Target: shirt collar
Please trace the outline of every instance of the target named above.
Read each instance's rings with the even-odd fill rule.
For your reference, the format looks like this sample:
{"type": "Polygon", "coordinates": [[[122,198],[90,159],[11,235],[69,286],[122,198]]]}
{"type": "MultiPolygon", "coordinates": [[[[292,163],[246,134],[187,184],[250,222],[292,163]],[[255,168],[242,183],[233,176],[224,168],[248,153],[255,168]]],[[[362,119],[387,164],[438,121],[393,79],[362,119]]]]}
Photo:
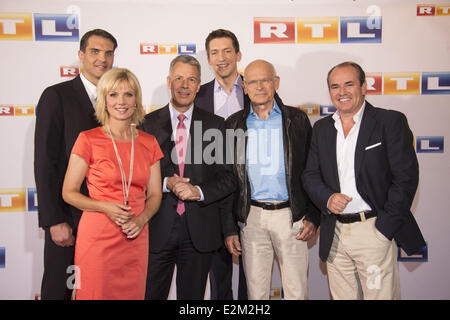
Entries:
{"type": "MultiPolygon", "coordinates": [[[[171,103],[170,101],[169,103],[169,108],[170,114],[172,119],[176,119],[178,122],[178,115],[181,113],[175,109],[171,103]]],[[[184,113],[183,113],[186,117],[185,121],[186,120],[190,120],[192,118],[193,110],[193,103],[190,108],[184,113]]]]}
{"type": "MultiPolygon", "coordinates": [[[[281,114],[281,110],[276,101],[276,99],[273,99],[274,104],[273,108],[269,111],[269,118],[275,114],[275,113],[280,114],[281,114]]],[[[258,117],[256,113],[254,112],[252,103],[250,103],[250,114],[251,116],[258,117]]]]}
{"type": "MultiPolygon", "coordinates": [[[[364,111],[366,103],[366,101],[364,101],[362,106],[358,112],[353,116],[353,119],[355,123],[359,123],[361,121],[364,111]]],[[[335,110],[337,111],[332,115],[332,117],[336,123],[337,120],[340,120],[340,115],[339,110],[335,110]]]]}
{"type": "Polygon", "coordinates": [[[80,78],[88,94],[88,95],[94,106],[95,108],[95,102],[97,98],[97,87],[84,76],[82,72],[80,72],[80,78]]]}
{"type": "MultiPolygon", "coordinates": [[[[242,79],[240,75],[239,73],[233,85],[233,87],[240,88],[242,88],[242,79]]],[[[215,79],[214,84],[214,92],[224,91],[222,90],[224,90],[220,84],[217,80],[218,79],[215,79]]]]}

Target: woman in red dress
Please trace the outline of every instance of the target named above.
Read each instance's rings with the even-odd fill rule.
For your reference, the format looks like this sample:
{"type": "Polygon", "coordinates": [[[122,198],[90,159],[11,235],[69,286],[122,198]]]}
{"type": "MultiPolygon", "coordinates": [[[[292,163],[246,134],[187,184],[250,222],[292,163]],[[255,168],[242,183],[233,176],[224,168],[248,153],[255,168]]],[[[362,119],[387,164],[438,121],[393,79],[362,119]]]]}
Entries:
{"type": "Polygon", "coordinates": [[[129,70],[115,68],[104,74],[98,84],[98,96],[96,106],[96,116],[102,126],[80,133],[72,151],[63,187],[63,197],[65,201],[83,211],[79,226],[75,248],[75,279],[76,299],[144,299],[145,293],[148,256],[148,221],[156,212],[160,205],[162,194],[160,166],[159,161],[163,156],[155,137],[137,129],[135,125],[143,120],[145,113],[142,104],[142,94],[138,80],[129,70]],[[90,197],[83,196],[79,190],[85,177],[90,197]]]}

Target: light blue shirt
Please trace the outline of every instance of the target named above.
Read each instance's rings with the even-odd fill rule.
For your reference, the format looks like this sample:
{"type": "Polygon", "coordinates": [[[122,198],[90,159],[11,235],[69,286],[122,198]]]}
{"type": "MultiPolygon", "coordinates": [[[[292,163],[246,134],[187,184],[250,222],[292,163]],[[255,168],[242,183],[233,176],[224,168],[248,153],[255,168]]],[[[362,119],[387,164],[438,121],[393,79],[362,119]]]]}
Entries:
{"type": "Polygon", "coordinates": [[[289,200],[289,196],[286,181],[286,176],[284,159],[282,116],[281,110],[274,99],[274,106],[270,112],[269,117],[265,120],[258,117],[251,104],[250,113],[246,121],[248,130],[248,141],[246,153],[246,164],[251,190],[251,199],[263,201],[285,201],[289,200]]]}

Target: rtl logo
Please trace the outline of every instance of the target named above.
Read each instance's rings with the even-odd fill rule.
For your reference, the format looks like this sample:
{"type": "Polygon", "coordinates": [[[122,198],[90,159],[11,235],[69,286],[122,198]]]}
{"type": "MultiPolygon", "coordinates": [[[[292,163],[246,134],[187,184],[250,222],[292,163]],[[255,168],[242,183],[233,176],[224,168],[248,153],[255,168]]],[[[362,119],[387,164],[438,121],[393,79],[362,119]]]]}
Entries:
{"type": "Polygon", "coordinates": [[[18,13],[0,12],[0,40],[10,40],[33,41],[33,26],[34,28],[34,39],[37,41],[64,41],[79,42],[79,30],[78,23],[79,19],[77,14],[56,14],[24,13],[18,13]]]}
{"type": "Polygon", "coordinates": [[[417,7],[417,16],[449,16],[450,14],[450,6],[449,4],[443,5],[438,5],[422,4],[418,4],[417,7]]]}
{"type": "Polygon", "coordinates": [[[299,18],[291,17],[254,17],[253,23],[254,27],[254,43],[301,43],[306,44],[329,43],[381,43],[382,37],[382,16],[369,16],[367,17],[297,17],[299,18]]]}
{"type": "Polygon", "coordinates": [[[284,298],[284,292],[282,287],[272,287],[270,291],[269,298],[271,300],[283,300],[284,298]]]}
{"type": "Polygon", "coordinates": [[[6,266],[6,248],[4,247],[0,247],[0,269],[5,268],[6,266]]]}
{"type": "Polygon", "coordinates": [[[60,69],[60,76],[63,77],[76,77],[80,72],[80,68],[76,66],[61,66],[60,69]]]}
{"type": "Polygon", "coordinates": [[[419,153],[444,153],[444,137],[442,136],[417,136],[416,139],[416,152],[419,153]]]}
{"type": "Polygon", "coordinates": [[[367,93],[369,95],[407,95],[450,94],[450,72],[388,72],[384,73],[378,72],[366,73],[367,93]]]}
{"type": "Polygon", "coordinates": [[[305,112],[307,116],[319,116],[320,105],[316,104],[309,104],[307,105],[297,105],[296,107],[300,109],[305,112]]]}
{"type": "Polygon", "coordinates": [[[326,116],[331,115],[336,111],[336,107],[332,105],[326,105],[312,104],[309,104],[305,105],[301,105],[295,106],[305,112],[308,116],[326,116]]]}
{"type": "Polygon", "coordinates": [[[37,211],[38,206],[36,188],[13,188],[11,189],[0,189],[0,212],[32,212],[37,211]]]}
{"type": "Polygon", "coordinates": [[[144,43],[140,43],[140,55],[147,55],[180,54],[178,55],[185,54],[192,55],[196,54],[196,44],[188,44],[184,43],[180,44],[166,44],[144,43]]]}
{"type": "Polygon", "coordinates": [[[33,116],[35,113],[35,106],[33,105],[0,105],[0,117],[5,117],[3,116],[11,117],[16,116],[14,117],[27,116],[33,116]]]}

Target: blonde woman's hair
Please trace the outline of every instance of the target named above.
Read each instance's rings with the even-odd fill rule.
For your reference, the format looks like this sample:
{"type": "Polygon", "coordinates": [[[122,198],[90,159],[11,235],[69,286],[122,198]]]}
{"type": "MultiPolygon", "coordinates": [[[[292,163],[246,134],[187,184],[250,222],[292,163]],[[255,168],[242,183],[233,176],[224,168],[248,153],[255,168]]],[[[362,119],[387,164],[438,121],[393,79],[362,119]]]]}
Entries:
{"type": "Polygon", "coordinates": [[[106,97],[109,92],[116,89],[121,82],[128,82],[131,88],[134,90],[136,103],[136,109],[133,114],[131,120],[132,123],[139,124],[144,120],[145,112],[142,102],[142,91],[138,79],[130,70],[123,68],[113,68],[104,74],[99,81],[97,87],[97,94],[96,109],[95,113],[98,120],[102,125],[109,124],[109,115],[106,104],[106,97]]]}

